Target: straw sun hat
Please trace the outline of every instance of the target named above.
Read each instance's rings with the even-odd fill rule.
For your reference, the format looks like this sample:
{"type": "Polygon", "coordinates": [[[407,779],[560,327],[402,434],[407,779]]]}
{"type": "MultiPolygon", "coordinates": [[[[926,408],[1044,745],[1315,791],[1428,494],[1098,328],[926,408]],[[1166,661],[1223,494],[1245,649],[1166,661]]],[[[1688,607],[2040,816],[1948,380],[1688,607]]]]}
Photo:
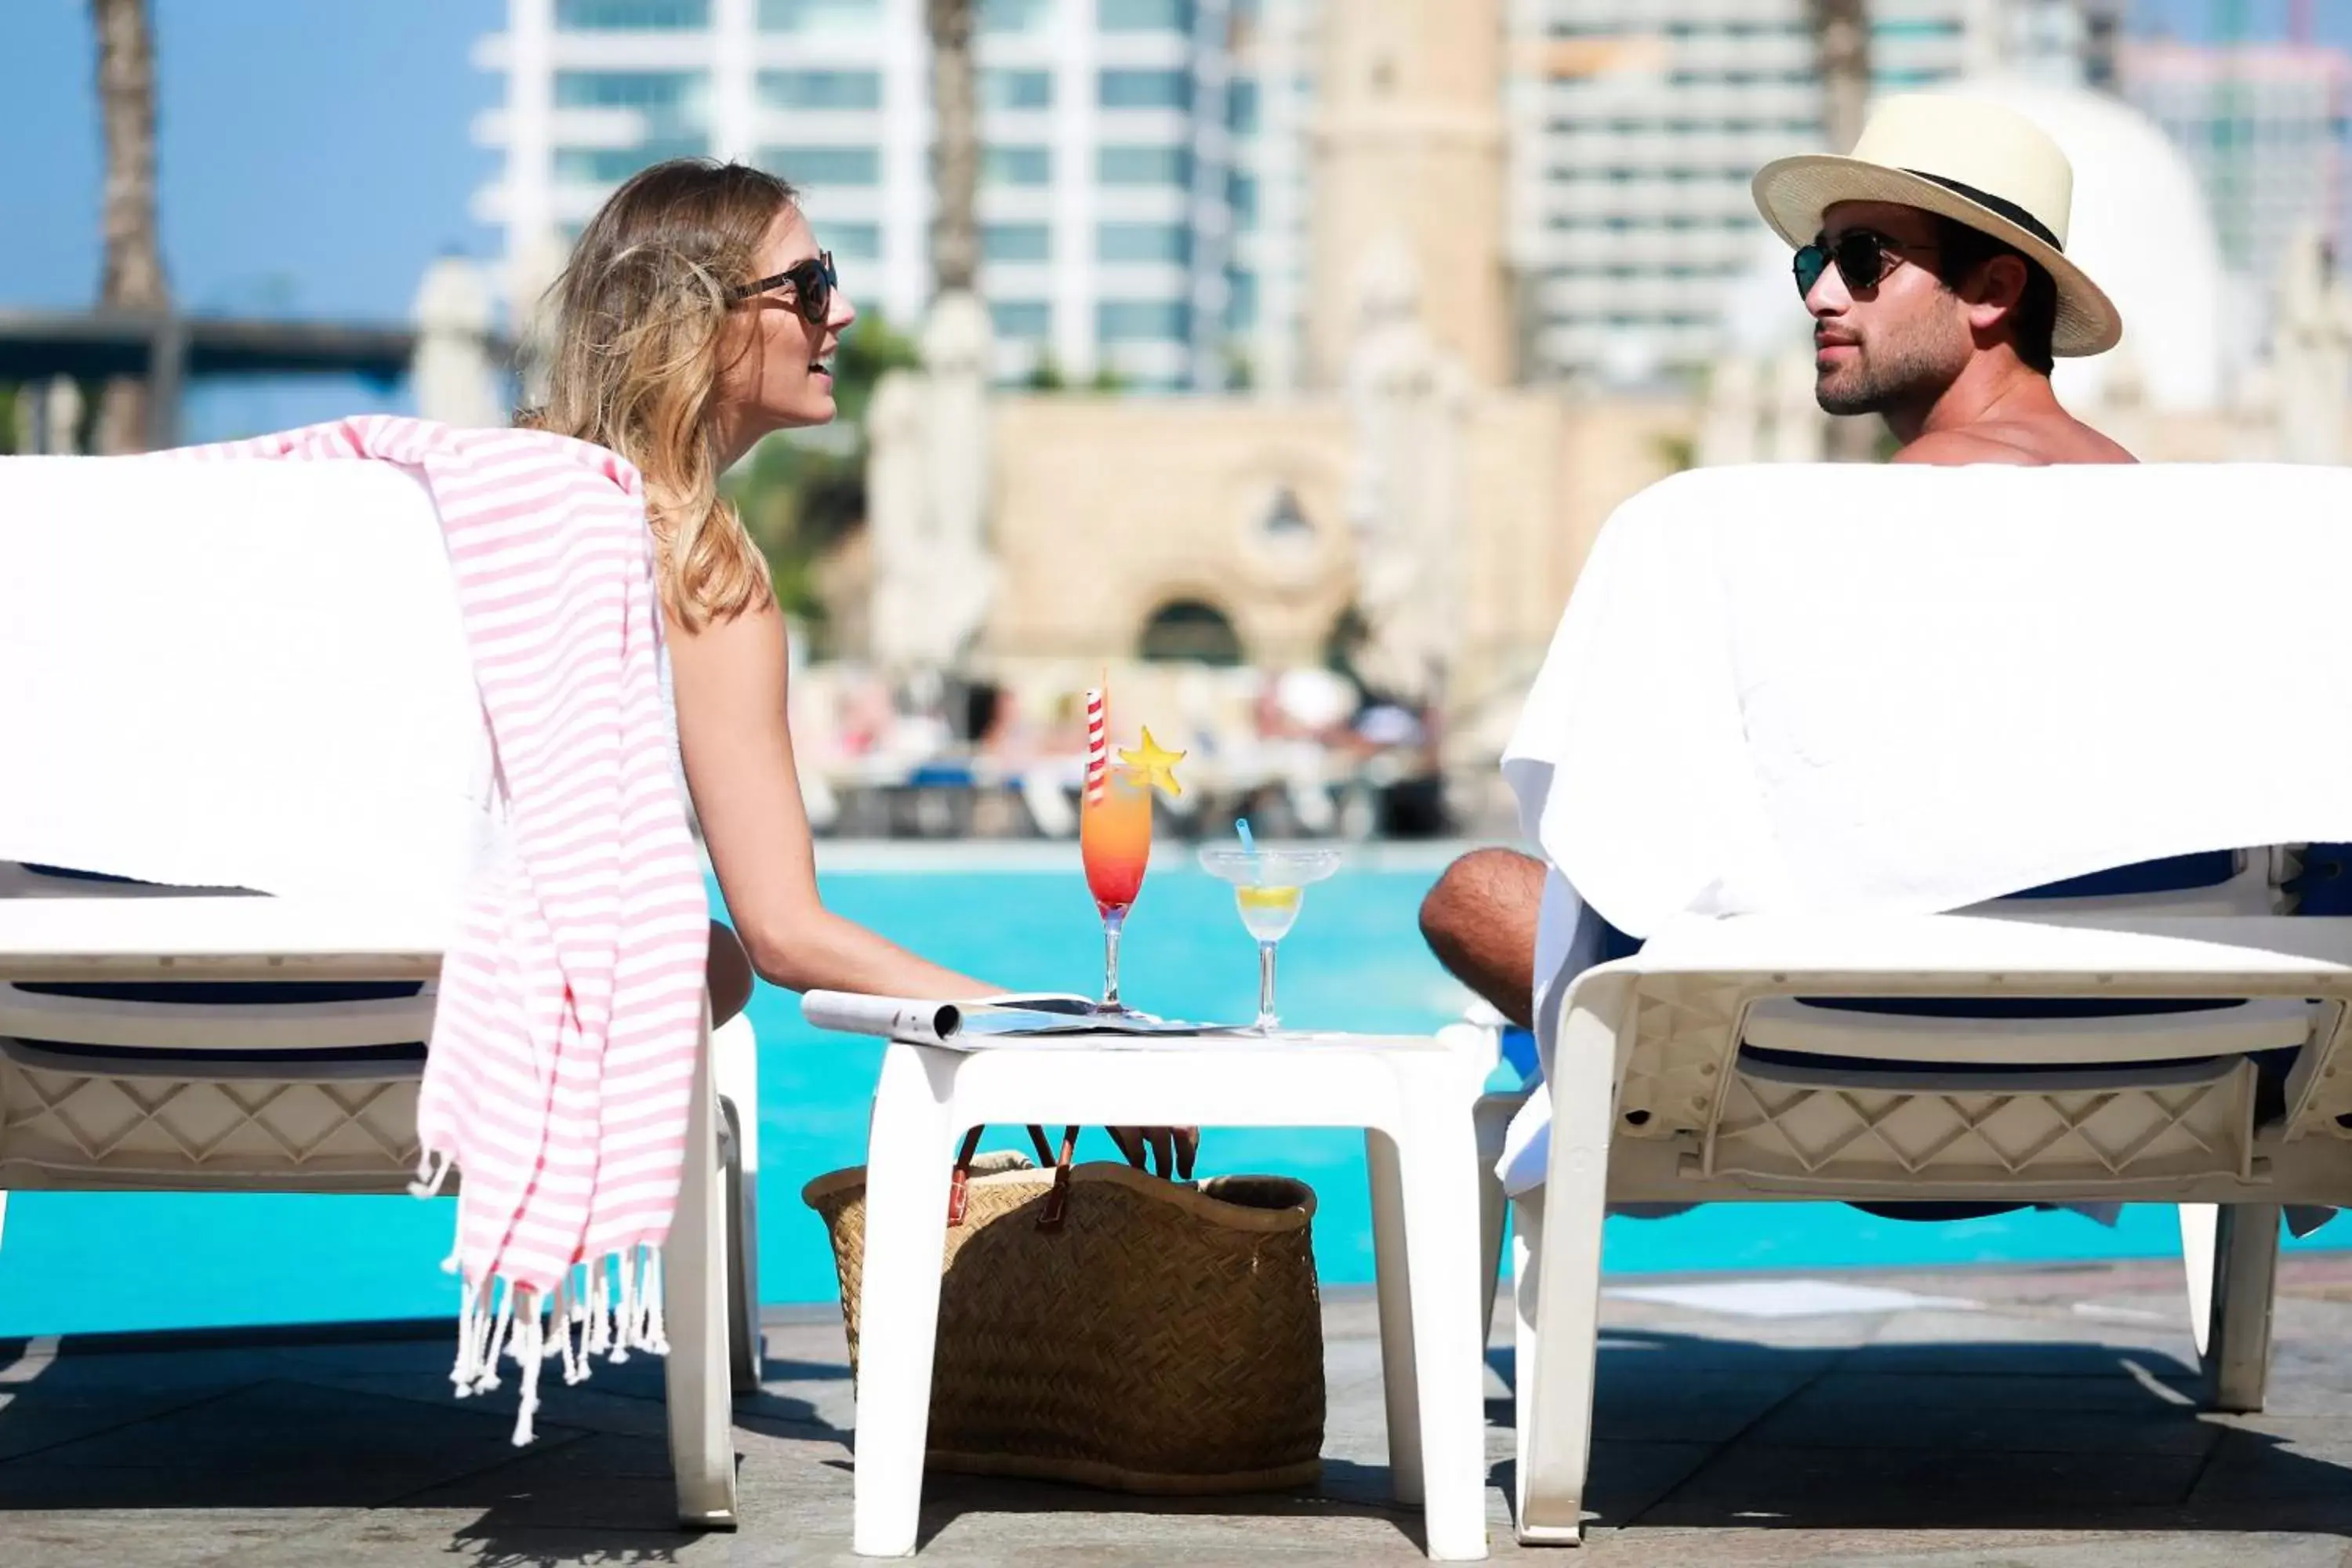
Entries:
{"type": "Polygon", "coordinates": [[[1751,188],[1760,212],[1782,238],[1794,247],[1806,246],[1821,232],[1825,209],[1843,201],[1867,201],[1903,205],[1943,216],[2012,246],[2051,273],[2059,296],[2053,351],[2063,357],[2102,353],[2121,341],[2122,318],[2105,294],[2064,254],[2074,182],[2072,164],[2053,140],[2032,121],[2006,108],[1957,95],[1912,94],[1889,98],[1874,113],[1850,156],[1807,154],[1776,160],[1757,173],[1751,188]]]}

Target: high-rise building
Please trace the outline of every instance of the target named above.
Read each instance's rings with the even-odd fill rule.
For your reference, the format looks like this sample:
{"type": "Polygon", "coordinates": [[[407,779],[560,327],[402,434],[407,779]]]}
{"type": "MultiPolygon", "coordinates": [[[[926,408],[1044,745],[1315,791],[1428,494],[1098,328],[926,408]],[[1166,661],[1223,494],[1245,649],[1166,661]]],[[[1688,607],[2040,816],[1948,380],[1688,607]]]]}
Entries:
{"type": "MultiPolygon", "coordinates": [[[[1823,145],[1823,102],[1807,0],[1483,0],[1427,28],[1358,0],[980,0],[982,289],[996,328],[999,374],[1016,379],[1049,363],[1076,381],[1106,370],[1146,388],[1328,385],[1348,331],[1351,278],[1335,236],[1370,234],[1386,204],[1451,217],[1408,226],[1428,308],[1465,311],[1462,349],[1481,379],[1642,376],[1706,363],[1718,350],[1724,288],[1753,262],[1764,230],[1747,193],[1754,170],[1775,156],[1823,145]]],[[[509,258],[570,237],[619,180],[656,158],[698,153],[759,163],[793,181],[860,306],[911,325],[929,300],[933,123],[924,0],[509,0],[507,30],[483,41],[480,63],[507,76],[506,103],[478,128],[506,165],[477,202],[481,217],[506,228],[509,258]]],[[[2118,0],[1873,0],[1869,51],[1874,88],[1900,90],[2006,67],[2082,79],[2110,58],[2118,0]]]]}
{"type": "Polygon", "coordinates": [[[1234,230],[1226,321],[1237,378],[1261,389],[1284,392],[1301,384],[1309,282],[1307,251],[1313,189],[1310,135],[1322,57],[1322,6],[1347,0],[1232,0],[1231,205],[1234,230]]]}
{"type": "MultiPolygon", "coordinates": [[[[1079,380],[1107,371],[1141,387],[1221,387],[1231,374],[1230,339],[1258,300],[1255,261],[1271,257],[1296,274],[1280,243],[1249,239],[1254,199],[1279,208],[1295,195],[1280,158],[1235,161],[1267,110],[1267,100],[1231,80],[1235,18],[1227,0],[981,0],[976,53],[981,106],[981,288],[996,327],[1000,373],[1013,378],[1050,363],[1079,380]]],[[[657,158],[698,153],[754,163],[792,180],[854,300],[904,326],[919,321],[930,292],[932,99],[923,0],[509,0],[506,30],[483,41],[478,62],[506,76],[505,105],[484,118],[478,138],[505,153],[503,173],[478,195],[480,217],[505,228],[509,260],[575,234],[620,179],[657,158]]]]}
{"type": "Polygon", "coordinates": [[[2159,123],[2190,162],[2205,192],[2227,266],[2253,282],[2255,297],[2266,298],[2294,238],[2312,227],[2342,245],[2347,236],[2345,119],[2352,79],[2352,57],[2341,49],[2301,43],[2215,46],[2150,40],[2127,43],[2119,52],[2119,85],[2128,100],[2159,123]]]}
{"type": "MultiPolygon", "coordinates": [[[[1508,96],[1512,151],[1511,247],[1530,376],[1600,374],[1631,380],[1705,363],[1717,351],[1722,290],[1753,261],[1764,229],[1748,193],[1753,172],[1775,157],[1825,147],[1823,97],[1808,0],[1514,0],[1508,96]]],[[[2106,10],[2102,0],[1877,0],[1869,7],[1871,85],[1874,92],[1934,87],[1984,70],[2059,71],[2079,80],[2084,58],[2102,35],[2091,23],[2106,10]]]]}

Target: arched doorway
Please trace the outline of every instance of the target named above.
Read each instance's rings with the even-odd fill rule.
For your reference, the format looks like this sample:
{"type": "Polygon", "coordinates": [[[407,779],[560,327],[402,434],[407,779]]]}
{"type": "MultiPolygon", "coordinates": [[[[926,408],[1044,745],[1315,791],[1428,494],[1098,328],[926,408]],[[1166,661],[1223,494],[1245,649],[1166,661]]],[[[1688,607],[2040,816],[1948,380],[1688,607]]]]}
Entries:
{"type": "Polygon", "coordinates": [[[1195,662],[1222,667],[1234,667],[1243,663],[1243,650],[1237,633],[1228,617],[1213,605],[1196,599],[1177,599],[1162,605],[1148,618],[1141,635],[1139,655],[1145,661],[1195,662]]]}
{"type": "Polygon", "coordinates": [[[1354,662],[1370,635],[1370,625],[1359,607],[1350,603],[1336,618],[1325,640],[1323,653],[1325,668],[1354,678],[1354,662]]]}

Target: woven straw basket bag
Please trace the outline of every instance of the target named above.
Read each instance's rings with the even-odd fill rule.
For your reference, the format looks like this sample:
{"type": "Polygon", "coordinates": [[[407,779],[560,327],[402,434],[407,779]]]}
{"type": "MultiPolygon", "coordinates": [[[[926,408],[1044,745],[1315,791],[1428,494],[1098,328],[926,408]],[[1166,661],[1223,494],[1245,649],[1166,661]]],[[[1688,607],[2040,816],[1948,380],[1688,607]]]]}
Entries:
{"type": "MultiPolygon", "coordinates": [[[[957,1162],[946,1242],[927,1458],[933,1469],[1059,1480],[1134,1493],[1202,1494],[1306,1487],[1318,1479],[1325,1403],[1319,1303],[1310,1238],[1313,1191],[1289,1178],[1240,1175],[1181,1184],[1110,1162],[1070,1166],[1073,1128],[1050,1170],[1007,1152],[975,1162],[976,1130],[957,1162]]],[[[815,1178],[802,1195],[827,1224],[837,1264],[853,1376],[856,1375],[866,1214],[863,1166],[815,1178]]],[[[1053,1158],[1041,1131],[1031,1130],[1043,1155],[1053,1158]]]]}

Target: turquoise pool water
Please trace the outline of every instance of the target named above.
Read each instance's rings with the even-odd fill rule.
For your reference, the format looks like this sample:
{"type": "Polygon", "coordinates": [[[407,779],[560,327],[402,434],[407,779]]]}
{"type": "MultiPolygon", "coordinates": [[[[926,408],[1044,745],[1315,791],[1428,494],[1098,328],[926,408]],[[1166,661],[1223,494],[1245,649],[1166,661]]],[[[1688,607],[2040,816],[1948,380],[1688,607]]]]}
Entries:
{"type": "MultiPolygon", "coordinates": [[[[436,1267],[451,1238],[451,1207],[407,1197],[27,1194],[12,1197],[0,1237],[0,1336],[439,1314],[454,1310],[454,1287],[436,1267]]],[[[2114,1229],[2069,1215],[2022,1215],[1936,1226],[1885,1222],[1835,1205],[1714,1205],[1666,1221],[1612,1220],[1605,1260],[1612,1270],[1802,1269],[2173,1255],[2178,1242],[2170,1209],[2134,1205],[2114,1229]]],[[[984,869],[893,869],[832,855],[824,887],[832,906],[949,964],[1009,987],[1093,991],[1100,982],[1099,928],[1069,850],[1025,855],[984,869]]],[[[810,1176],[860,1161],[879,1045],[817,1033],[801,1023],[794,997],[762,987],[751,1008],[761,1040],[761,1254],[763,1299],[779,1303],[833,1300],[836,1289],[823,1228],[798,1196],[810,1176]]],[[[1302,921],[1283,947],[1279,997],[1286,1018],[1302,1025],[1386,1032],[1433,1026],[1459,1016],[1463,994],[1425,953],[1412,914],[1436,868],[1432,858],[1388,856],[1310,891],[1302,921]]],[[[1255,1008],[1255,961],[1223,885],[1182,866],[1181,851],[1163,847],[1127,931],[1123,984],[1133,1005],[1171,1015],[1246,1020],[1255,1008]]],[[[1368,1281],[1372,1263],[1360,1136],[1339,1131],[1208,1131],[1204,1169],[1294,1173],[1318,1189],[1318,1259],[1330,1282],[1368,1281]]],[[[2339,1220],[2297,1246],[2352,1243],[2352,1226],[2339,1220]]],[[[1111,1157],[1108,1139],[1090,1131],[1081,1157],[1111,1157]]],[[[1017,1128],[991,1142],[1026,1147],[1017,1128]]]]}

